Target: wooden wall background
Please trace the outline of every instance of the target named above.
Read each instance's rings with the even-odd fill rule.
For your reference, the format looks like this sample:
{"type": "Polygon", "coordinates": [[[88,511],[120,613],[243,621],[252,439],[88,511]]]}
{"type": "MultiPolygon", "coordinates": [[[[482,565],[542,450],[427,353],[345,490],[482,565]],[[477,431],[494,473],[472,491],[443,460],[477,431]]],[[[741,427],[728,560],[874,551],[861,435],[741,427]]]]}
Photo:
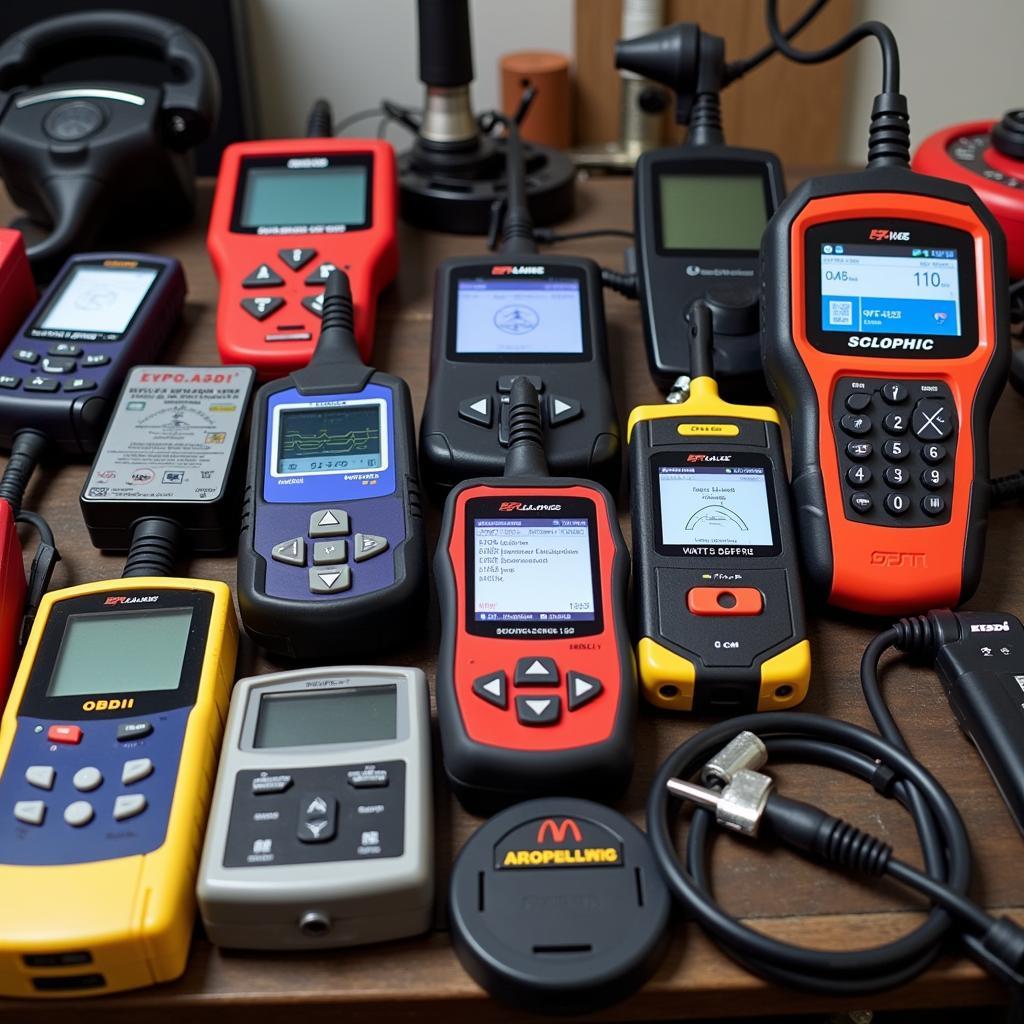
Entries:
{"type": "MultiPolygon", "coordinates": [[[[840,161],[848,56],[820,66],[797,65],[775,55],[746,77],[731,85],[723,94],[723,123],[728,143],[774,150],[786,165],[809,167],[840,161]]],[[[575,0],[575,123],[578,145],[613,141],[619,137],[620,101],[620,76],[614,68],[614,45],[620,34],[621,0],[575,0]]],[[[762,0],[665,0],[665,24],[689,20],[726,39],[726,59],[731,61],[752,53],[767,41],[762,0]]],[[[817,47],[838,38],[853,22],[853,0],[832,0],[797,38],[804,46],[817,47]]],[[[783,25],[796,18],[808,0],[781,0],[780,19],[783,25]]],[[[671,108],[665,119],[665,142],[680,138],[680,129],[673,124],[671,108]]],[[[864,117],[866,147],[867,111],[864,117]]]]}

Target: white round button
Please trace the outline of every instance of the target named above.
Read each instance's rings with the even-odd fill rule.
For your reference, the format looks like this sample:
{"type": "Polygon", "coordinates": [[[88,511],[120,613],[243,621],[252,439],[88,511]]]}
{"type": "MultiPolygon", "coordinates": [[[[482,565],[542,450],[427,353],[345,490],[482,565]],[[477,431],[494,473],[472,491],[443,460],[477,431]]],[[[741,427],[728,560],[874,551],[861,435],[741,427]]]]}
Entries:
{"type": "Polygon", "coordinates": [[[64,813],[64,819],[67,824],[76,827],[81,827],[89,823],[94,816],[94,811],[92,805],[86,801],[75,801],[66,807],[64,813]]]}
{"type": "Polygon", "coordinates": [[[103,780],[103,776],[99,769],[90,766],[79,769],[73,776],[73,784],[76,789],[83,792],[88,792],[94,790],[100,786],[103,780]]]}

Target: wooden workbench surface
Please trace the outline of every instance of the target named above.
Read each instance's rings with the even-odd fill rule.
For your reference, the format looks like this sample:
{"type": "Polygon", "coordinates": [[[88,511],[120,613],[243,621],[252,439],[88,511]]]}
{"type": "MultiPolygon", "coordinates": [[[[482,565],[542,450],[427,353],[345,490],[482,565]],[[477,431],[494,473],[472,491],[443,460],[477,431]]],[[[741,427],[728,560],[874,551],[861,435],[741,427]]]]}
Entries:
{"type": "MultiPolygon", "coordinates": [[[[377,1024],[429,1015],[426,1019],[506,1021],[523,1017],[491,1001],[463,971],[452,951],[443,926],[426,938],[322,954],[229,954],[214,950],[198,928],[187,971],[177,983],[75,1003],[0,1002],[0,1021],[73,1020],[86,1024],[234,1023],[281,1017],[302,1023],[359,1019],[377,1024]]],[[[921,919],[920,903],[892,885],[850,881],[760,844],[724,837],[716,846],[713,876],[724,907],[773,935],[814,946],[849,948],[874,944],[904,932],[921,919]]],[[[897,664],[885,676],[891,708],[916,754],[947,788],[964,816],[976,856],[972,896],[992,910],[1007,910],[1024,919],[1024,873],[1020,869],[1022,840],[975,751],[957,728],[937,680],[930,672],[897,664]]],[[[644,990],[596,1019],[623,1020],[758,1015],[860,1007],[768,986],[730,961],[694,925],[678,921],[671,951],[644,990]]],[[[374,363],[408,380],[418,419],[427,385],[433,268],[445,257],[482,253],[482,239],[428,234],[401,227],[401,275],[381,301],[374,363]]],[[[858,683],[859,658],[873,626],[812,608],[813,681],[803,709],[871,726],[858,683]]],[[[165,356],[168,363],[215,364],[216,281],[203,243],[211,189],[203,186],[197,223],[176,236],[154,240],[149,248],[184,262],[189,288],[184,321],[165,356]]],[[[120,558],[102,555],[91,547],[77,504],[86,466],[40,470],[25,502],[49,518],[63,555],[52,584],[57,587],[120,575],[120,558]]],[[[918,861],[911,824],[902,811],[860,783],[830,772],[794,766],[777,771],[789,795],[808,798],[894,843],[898,855],[918,861]]],[[[902,989],[857,1001],[871,1007],[976,1005],[1004,1000],[1003,990],[960,955],[941,958],[924,976],[902,989]]],[[[620,416],[635,405],[663,399],[647,372],[638,306],[606,292],[612,372],[620,416]]],[[[1024,599],[1024,546],[1013,541],[1021,529],[1021,507],[1013,506],[993,513],[982,586],[970,606],[1020,613],[1024,599]]],[[[663,758],[703,723],[641,711],[634,780],[621,807],[639,823],[650,780],[663,758]]],[[[631,180],[599,177],[580,184],[577,217],[561,228],[631,227],[631,180]]],[[[435,751],[438,899],[444,903],[452,858],[479,822],[462,811],[446,790],[435,751]]],[[[993,472],[1007,473],[1024,460],[1019,438],[1024,419],[1024,400],[1007,390],[993,423],[993,472]]],[[[380,660],[420,665],[432,680],[438,631],[436,608],[432,608],[429,638],[418,647],[397,649],[380,660]]],[[[622,238],[578,242],[567,249],[621,270],[622,238]]],[[[190,574],[234,582],[234,559],[227,557],[195,560],[190,574]]],[[[240,655],[239,676],[273,667],[246,643],[240,655]]],[[[436,540],[438,515],[434,509],[428,519],[430,549],[436,540]]],[[[0,223],[13,212],[0,202],[0,223]]]]}

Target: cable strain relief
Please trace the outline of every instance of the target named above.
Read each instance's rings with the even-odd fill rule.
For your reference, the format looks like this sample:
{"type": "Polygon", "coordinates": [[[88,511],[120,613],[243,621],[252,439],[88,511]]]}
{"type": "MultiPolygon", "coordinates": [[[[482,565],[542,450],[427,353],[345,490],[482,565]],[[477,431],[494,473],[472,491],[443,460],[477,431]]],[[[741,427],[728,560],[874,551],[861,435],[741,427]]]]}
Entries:
{"type": "Polygon", "coordinates": [[[719,94],[706,92],[697,95],[694,100],[689,119],[688,143],[695,146],[719,145],[724,142],[719,94]]]}
{"type": "Polygon", "coordinates": [[[163,518],[153,517],[137,520],[132,526],[129,550],[121,578],[151,576],[173,576],[183,531],[177,522],[163,518]]]}
{"type": "Polygon", "coordinates": [[[504,475],[508,477],[519,476],[548,476],[548,469],[544,444],[543,427],[537,392],[530,380],[522,376],[516,376],[511,383],[508,412],[508,448],[506,456],[504,475]]]}
{"type": "Polygon", "coordinates": [[[1020,499],[1024,496],[1024,470],[1018,470],[1010,474],[992,479],[990,483],[990,500],[993,505],[1001,504],[1020,499]]]}
{"type": "Polygon", "coordinates": [[[934,623],[930,615],[920,615],[902,618],[892,625],[897,636],[891,645],[899,650],[912,655],[927,655],[933,651],[938,640],[934,623]]]}
{"type": "Polygon", "coordinates": [[[910,167],[910,133],[907,100],[903,94],[894,92],[876,94],[872,108],[868,147],[868,167],[910,167]]]}
{"type": "Polygon", "coordinates": [[[0,498],[8,503],[15,516],[20,512],[23,499],[32,475],[48,443],[46,436],[32,427],[19,431],[13,438],[8,462],[0,478],[0,498]]]}
{"type": "Polygon", "coordinates": [[[333,113],[329,101],[323,98],[319,98],[314,103],[307,118],[306,136],[310,138],[328,138],[334,135],[333,113]]]}
{"type": "Polygon", "coordinates": [[[870,877],[881,877],[885,872],[892,854],[892,847],[881,839],[859,829],[851,824],[837,818],[819,846],[819,853],[828,862],[870,877]]]}
{"type": "Polygon", "coordinates": [[[608,268],[601,268],[601,278],[603,286],[620,294],[627,298],[634,300],[638,299],[638,281],[636,273],[626,273],[618,272],[608,268]]]}
{"type": "Polygon", "coordinates": [[[1021,976],[1024,972],[1024,927],[1007,917],[1003,916],[996,919],[980,939],[982,947],[1002,965],[1009,968],[1016,977],[1016,982],[1020,984],[1021,976]]]}

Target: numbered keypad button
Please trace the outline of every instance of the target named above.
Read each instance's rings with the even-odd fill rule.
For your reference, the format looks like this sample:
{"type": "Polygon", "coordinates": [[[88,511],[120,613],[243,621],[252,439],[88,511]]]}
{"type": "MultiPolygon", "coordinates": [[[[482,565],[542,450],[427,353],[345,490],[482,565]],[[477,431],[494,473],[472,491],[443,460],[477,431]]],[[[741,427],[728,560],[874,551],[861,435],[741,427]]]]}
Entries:
{"type": "Polygon", "coordinates": [[[908,419],[905,413],[899,412],[894,412],[886,415],[883,421],[883,426],[886,432],[893,435],[900,435],[906,433],[908,426],[908,419]]]}
{"type": "Polygon", "coordinates": [[[855,487],[863,487],[868,485],[872,479],[872,472],[866,465],[856,465],[848,469],[846,476],[848,482],[855,487]]]}
{"type": "Polygon", "coordinates": [[[884,473],[884,479],[887,485],[896,488],[902,488],[908,484],[910,480],[910,474],[904,467],[898,466],[888,466],[884,473]]]}
{"type": "Polygon", "coordinates": [[[865,492],[854,492],[849,499],[851,508],[855,511],[863,515],[869,513],[873,506],[873,501],[870,495],[865,492]]]}
{"type": "Polygon", "coordinates": [[[944,440],[951,436],[953,430],[951,408],[949,401],[937,399],[922,399],[917,402],[913,412],[913,431],[915,436],[924,441],[944,440]]]}
{"type": "Polygon", "coordinates": [[[932,494],[933,495],[926,495],[921,501],[921,508],[924,514],[933,517],[939,516],[945,511],[946,505],[945,499],[941,496],[932,494]]]}
{"type": "Polygon", "coordinates": [[[858,441],[850,441],[846,447],[846,453],[849,458],[857,461],[861,461],[869,458],[873,452],[873,446],[870,442],[858,441]]]}
{"type": "Polygon", "coordinates": [[[869,417],[857,414],[848,414],[843,416],[840,422],[841,429],[848,434],[852,436],[863,436],[871,432],[872,427],[872,423],[869,417]]]}
{"type": "Polygon", "coordinates": [[[887,494],[884,500],[884,504],[885,508],[890,515],[897,516],[902,516],[909,510],[910,504],[910,500],[906,495],[896,492],[892,492],[887,494]]]}
{"type": "Polygon", "coordinates": [[[846,408],[851,412],[863,412],[872,404],[872,398],[870,394],[865,392],[855,392],[847,396],[845,403],[846,408]]]}
{"type": "Polygon", "coordinates": [[[941,469],[935,468],[929,468],[924,471],[921,476],[921,481],[924,486],[930,490],[936,490],[942,487],[946,482],[946,475],[941,469]]]}
{"type": "Polygon", "coordinates": [[[908,445],[905,441],[895,440],[888,440],[883,447],[883,453],[886,459],[890,461],[902,461],[908,457],[910,450],[908,445]]]}
{"type": "Polygon", "coordinates": [[[882,386],[881,391],[882,396],[885,402],[892,405],[896,405],[906,401],[909,393],[906,385],[899,383],[888,383],[882,386]]]}
{"type": "Polygon", "coordinates": [[[930,465],[936,465],[942,462],[946,457],[947,452],[945,447],[940,444],[926,444],[921,449],[921,456],[924,461],[930,465]]]}

